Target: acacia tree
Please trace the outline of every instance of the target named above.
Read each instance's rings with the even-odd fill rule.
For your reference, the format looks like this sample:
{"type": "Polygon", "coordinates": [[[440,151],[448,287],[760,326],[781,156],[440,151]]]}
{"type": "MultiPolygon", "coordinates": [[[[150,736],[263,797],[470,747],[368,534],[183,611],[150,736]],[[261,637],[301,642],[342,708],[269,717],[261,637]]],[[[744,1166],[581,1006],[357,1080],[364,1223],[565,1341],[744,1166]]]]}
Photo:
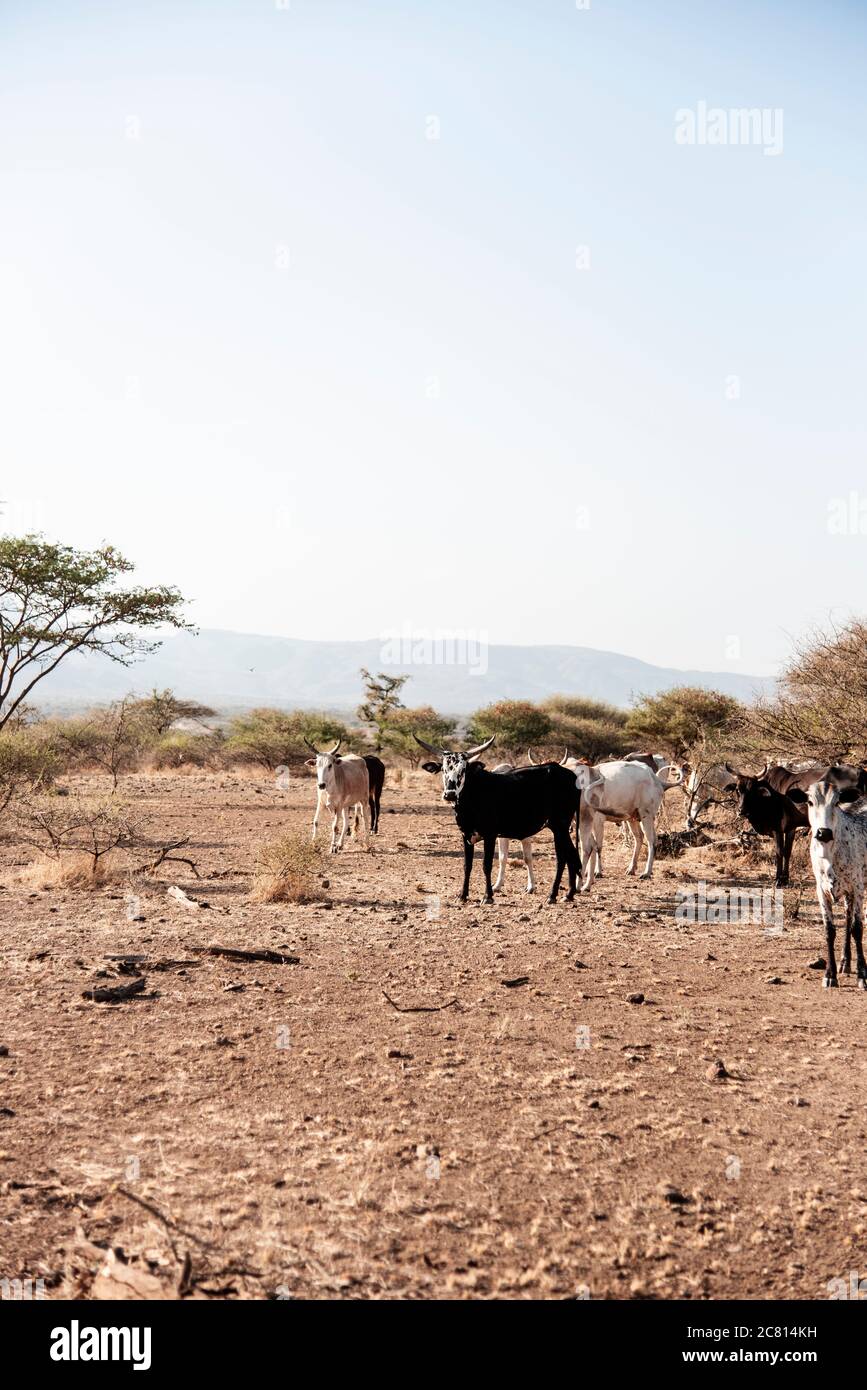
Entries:
{"type": "Polygon", "coordinates": [[[98,652],[123,665],[129,665],[137,656],[155,650],[161,643],[142,635],[143,631],[163,626],[190,628],[180,615],[182,595],[172,586],[126,587],[122,581],[135,567],[110,545],[91,552],[49,542],[32,534],[21,537],[0,537],[0,730],[13,719],[36,685],[49,674],[73,651],[98,652]]]}
{"type": "Polygon", "coordinates": [[[384,738],[389,749],[401,756],[406,758],[412,768],[416,768],[423,757],[428,756],[416,741],[414,735],[418,733],[435,746],[443,746],[448,738],[453,734],[457,725],[456,719],[440,714],[430,705],[413,708],[400,708],[391,712],[384,738]]]}
{"type": "Polygon", "coordinates": [[[183,719],[204,726],[204,721],[215,716],[216,711],[198,702],[180,698],[170,689],[159,690],[154,688],[149,695],[136,700],[132,707],[132,713],[153,740],[158,740],[169,732],[174,724],[183,719]]]}
{"type": "Polygon", "coordinates": [[[672,754],[681,760],[699,743],[718,740],[734,727],[742,714],[742,708],[736,699],[716,691],[684,686],[672,688],[653,696],[643,696],[628,716],[626,727],[628,734],[672,754]]]}
{"type": "Polygon", "coordinates": [[[544,743],[551,733],[552,723],[550,714],[527,700],[501,700],[477,711],[471,716],[466,735],[473,744],[481,742],[495,734],[498,749],[514,752],[518,752],[530,746],[544,743]]]}
{"type": "Polygon", "coordinates": [[[867,757],[867,621],[856,619],[825,632],[815,631],[797,646],[774,694],[757,700],[745,717],[745,739],[760,756],[811,757],[827,760],[867,757]]]}
{"type": "Polygon", "coordinates": [[[375,730],[374,747],[377,753],[381,752],[387,740],[387,733],[394,712],[404,708],[400,695],[403,686],[409,678],[408,675],[393,676],[380,672],[375,676],[365,668],[361,668],[361,674],[364,686],[364,700],[357,710],[358,717],[362,722],[373,726],[375,730]]]}

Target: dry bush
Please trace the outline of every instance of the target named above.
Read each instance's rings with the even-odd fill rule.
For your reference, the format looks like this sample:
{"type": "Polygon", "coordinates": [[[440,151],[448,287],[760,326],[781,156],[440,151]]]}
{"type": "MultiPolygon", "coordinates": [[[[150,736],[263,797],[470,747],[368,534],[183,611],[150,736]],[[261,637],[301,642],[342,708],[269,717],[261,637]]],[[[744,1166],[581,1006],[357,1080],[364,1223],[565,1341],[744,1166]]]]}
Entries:
{"type": "Polygon", "coordinates": [[[286,902],[299,903],[324,900],[320,881],[324,868],[324,856],[321,850],[307,838],[305,833],[289,832],[263,843],[258,849],[250,895],[252,901],[260,903],[286,902]]]}
{"type": "Polygon", "coordinates": [[[28,798],[16,809],[15,826],[18,839],[39,851],[40,858],[26,871],[35,886],[56,886],[90,889],[100,886],[114,876],[107,858],[116,851],[129,850],[138,840],[138,825],[130,810],[115,798],[99,800],[78,795],[63,800],[43,795],[28,798]]]}
{"type": "Polygon", "coordinates": [[[42,855],[21,871],[20,880],[32,889],[66,889],[90,891],[119,880],[123,875],[121,869],[110,864],[104,856],[95,861],[87,852],[72,850],[54,859],[42,855]]]}

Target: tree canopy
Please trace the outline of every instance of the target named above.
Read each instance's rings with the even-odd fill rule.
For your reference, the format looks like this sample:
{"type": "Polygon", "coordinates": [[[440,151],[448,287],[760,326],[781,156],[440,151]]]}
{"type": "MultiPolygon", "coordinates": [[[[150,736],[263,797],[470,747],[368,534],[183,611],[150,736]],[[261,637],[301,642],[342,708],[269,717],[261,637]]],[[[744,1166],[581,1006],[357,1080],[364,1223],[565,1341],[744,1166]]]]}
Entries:
{"type": "Polygon", "coordinates": [[[184,600],[176,588],[165,586],[128,586],[122,581],[135,567],[110,545],[86,552],[32,534],[21,537],[0,537],[0,729],[12,718],[36,686],[73,651],[98,652],[124,665],[159,646],[159,640],[143,635],[149,630],[165,626],[189,628],[179,613],[184,600]]]}

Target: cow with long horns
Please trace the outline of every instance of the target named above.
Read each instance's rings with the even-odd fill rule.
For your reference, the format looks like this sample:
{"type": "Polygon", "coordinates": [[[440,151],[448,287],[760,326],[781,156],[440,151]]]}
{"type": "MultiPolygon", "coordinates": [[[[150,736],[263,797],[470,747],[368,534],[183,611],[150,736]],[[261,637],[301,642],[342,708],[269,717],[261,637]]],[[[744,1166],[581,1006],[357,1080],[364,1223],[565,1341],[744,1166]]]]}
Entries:
{"type": "Polygon", "coordinates": [[[503,772],[489,772],[479,760],[481,754],[495,741],[493,737],[459,754],[435,747],[414,735],[420,746],[436,756],[437,761],[422,764],[425,771],[442,774],[443,800],[454,806],[456,821],[464,839],[464,874],[460,900],[467,901],[476,842],[482,841],[486,904],[493,902],[492,868],[498,838],[526,840],[546,826],[553,832],[557,862],[556,871],[548,901],[556,902],[564,868],[568,869],[569,887],[565,900],[573,900],[581,867],[579,855],[568,830],[581,805],[573,773],[555,763],[503,772]]]}
{"type": "Polygon", "coordinates": [[[365,845],[369,844],[371,819],[370,810],[370,784],[368,766],[363,758],[353,754],[340,757],[339,750],[342,740],[338,739],[332,750],[320,752],[305,737],[304,741],[315,757],[305,760],[308,766],[315,767],[318,793],[311,837],[315,840],[320,809],[324,803],[333,816],[330,852],[335,854],[341,850],[348,830],[350,814],[357,805],[361,808],[365,845]],[[338,835],[338,823],[342,814],[342,824],[338,835]]]}

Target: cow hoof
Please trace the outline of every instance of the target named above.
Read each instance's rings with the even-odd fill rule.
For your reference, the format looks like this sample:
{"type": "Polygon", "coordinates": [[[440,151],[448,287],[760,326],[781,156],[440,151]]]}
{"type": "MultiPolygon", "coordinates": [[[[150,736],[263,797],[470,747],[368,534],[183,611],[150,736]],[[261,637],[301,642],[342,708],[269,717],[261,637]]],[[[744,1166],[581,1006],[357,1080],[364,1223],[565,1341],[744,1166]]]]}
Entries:
{"type": "Polygon", "coordinates": [[[493,896],[485,896],[482,901],[483,905],[494,905],[494,900],[493,896]]]}
{"type": "Polygon", "coordinates": [[[641,880],[650,880],[652,877],[652,873],[648,872],[644,872],[639,876],[641,880]]]}
{"type": "Polygon", "coordinates": [[[823,988],[839,988],[837,979],[826,976],[823,981],[823,988]]]}
{"type": "Polygon", "coordinates": [[[526,893],[531,894],[535,893],[535,885],[531,885],[526,888],[526,893]]]}
{"type": "Polygon", "coordinates": [[[575,895],[575,890],[571,890],[566,893],[565,897],[565,901],[570,902],[574,901],[575,895]]]}

